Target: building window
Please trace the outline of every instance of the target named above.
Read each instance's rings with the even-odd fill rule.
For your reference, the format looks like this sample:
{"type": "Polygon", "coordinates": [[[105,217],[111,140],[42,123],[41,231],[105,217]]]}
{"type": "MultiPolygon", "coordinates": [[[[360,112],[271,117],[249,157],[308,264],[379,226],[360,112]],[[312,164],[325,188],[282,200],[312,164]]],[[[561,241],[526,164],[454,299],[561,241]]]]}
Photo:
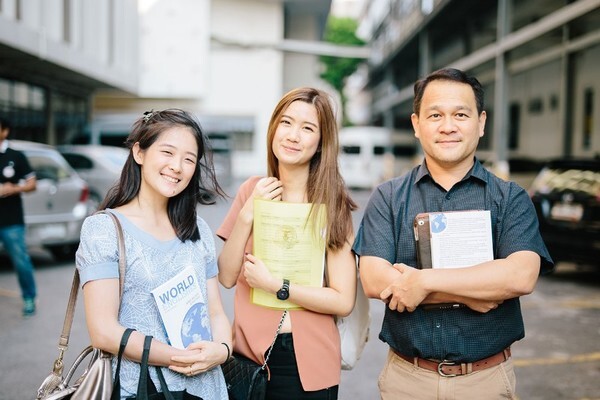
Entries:
{"type": "Polygon", "coordinates": [[[556,111],[558,108],[559,104],[559,100],[557,95],[556,94],[552,94],[550,97],[550,108],[552,111],[556,111]]]}
{"type": "Polygon", "coordinates": [[[531,99],[530,100],[528,104],[528,111],[532,114],[539,114],[543,113],[543,103],[542,98],[539,97],[531,99]]]}
{"type": "Polygon", "coordinates": [[[508,147],[510,150],[514,150],[518,149],[519,145],[519,138],[520,116],[520,111],[521,111],[519,103],[513,103],[509,105],[509,110],[508,143],[508,147]]]}
{"type": "Polygon", "coordinates": [[[587,88],[584,92],[584,99],[583,132],[583,140],[582,144],[584,149],[587,150],[591,149],[591,143],[593,127],[593,119],[594,97],[594,92],[592,88],[587,88]]]}
{"type": "Polygon", "coordinates": [[[30,108],[34,110],[43,111],[46,105],[45,93],[43,89],[39,87],[30,87],[30,108]]]}
{"type": "Polygon", "coordinates": [[[30,87],[28,84],[21,82],[14,82],[13,87],[13,96],[12,100],[13,104],[17,107],[28,108],[30,99],[30,87]]]}
{"type": "Polygon", "coordinates": [[[251,151],[253,147],[253,131],[245,131],[239,130],[231,132],[232,138],[232,146],[234,151],[251,151]]]}
{"type": "Polygon", "coordinates": [[[12,92],[11,87],[12,86],[10,81],[0,78],[0,109],[4,108],[8,108],[10,104],[12,96],[11,93],[12,92]]]}

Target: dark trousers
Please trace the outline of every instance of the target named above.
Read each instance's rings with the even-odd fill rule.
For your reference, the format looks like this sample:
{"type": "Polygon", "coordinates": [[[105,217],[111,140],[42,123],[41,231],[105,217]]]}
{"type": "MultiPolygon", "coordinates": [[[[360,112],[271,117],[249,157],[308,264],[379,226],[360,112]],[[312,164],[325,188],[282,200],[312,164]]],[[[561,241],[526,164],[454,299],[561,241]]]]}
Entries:
{"type": "Polygon", "coordinates": [[[268,383],[266,400],[336,400],[338,397],[338,386],[335,386],[321,390],[315,391],[304,391],[301,384],[294,351],[293,338],[291,333],[279,334],[277,338],[268,362],[271,378],[268,383]]]}

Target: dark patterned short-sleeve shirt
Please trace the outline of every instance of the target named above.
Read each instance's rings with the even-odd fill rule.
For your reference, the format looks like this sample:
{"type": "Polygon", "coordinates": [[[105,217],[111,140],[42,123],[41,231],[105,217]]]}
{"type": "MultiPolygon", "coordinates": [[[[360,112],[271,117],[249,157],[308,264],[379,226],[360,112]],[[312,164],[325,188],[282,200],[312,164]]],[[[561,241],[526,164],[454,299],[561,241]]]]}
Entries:
{"type": "MultiPolygon", "coordinates": [[[[374,256],[382,258],[392,263],[403,263],[413,267],[417,265],[413,223],[415,216],[421,212],[459,211],[470,210],[490,210],[492,227],[494,259],[502,259],[517,251],[528,250],[540,254],[542,274],[552,269],[553,263],[540,235],[535,210],[526,191],[513,182],[503,181],[488,171],[476,160],[474,166],[468,174],[448,191],[434,182],[424,163],[405,175],[383,183],[372,194],[366,209],[352,249],[360,256],[374,256]]],[[[467,308],[447,310],[425,310],[419,307],[413,313],[393,311],[386,307],[380,339],[402,354],[432,359],[472,362],[499,352],[524,336],[524,328],[519,299],[515,298],[503,302],[498,308],[487,313],[479,313],[467,308]]]]}

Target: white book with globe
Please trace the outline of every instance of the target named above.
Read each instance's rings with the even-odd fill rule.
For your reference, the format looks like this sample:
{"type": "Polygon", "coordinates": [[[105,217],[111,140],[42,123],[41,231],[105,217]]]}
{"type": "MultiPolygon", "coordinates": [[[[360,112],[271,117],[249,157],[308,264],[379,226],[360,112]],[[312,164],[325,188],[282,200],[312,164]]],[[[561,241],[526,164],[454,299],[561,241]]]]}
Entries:
{"type": "Polygon", "coordinates": [[[189,344],[201,340],[211,340],[208,314],[205,301],[193,267],[189,266],[167,281],[153,290],[152,293],[156,302],[164,325],[171,345],[178,348],[185,349],[189,344]]]}

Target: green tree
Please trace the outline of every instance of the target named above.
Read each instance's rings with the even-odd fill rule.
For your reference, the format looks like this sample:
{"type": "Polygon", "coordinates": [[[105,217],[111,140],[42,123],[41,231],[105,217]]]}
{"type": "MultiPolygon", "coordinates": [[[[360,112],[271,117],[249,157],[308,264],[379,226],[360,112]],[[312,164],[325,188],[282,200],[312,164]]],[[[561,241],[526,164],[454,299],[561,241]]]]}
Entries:
{"type": "MultiPolygon", "coordinates": [[[[324,66],[324,70],[319,76],[329,83],[339,94],[341,101],[343,126],[349,125],[346,114],[346,100],[343,90],[346,78],[355,72],[362,60],[357,58],[347,58],[328,56],[321,56],[320,59],[324,66]]],[[[364,45],[364,42],[355,35],[358,26],[358,22],[351,18],[342,18],[329,16],[326,27],[324,36],[324,40],[333,44],[344,45],[364,45]]]]}

